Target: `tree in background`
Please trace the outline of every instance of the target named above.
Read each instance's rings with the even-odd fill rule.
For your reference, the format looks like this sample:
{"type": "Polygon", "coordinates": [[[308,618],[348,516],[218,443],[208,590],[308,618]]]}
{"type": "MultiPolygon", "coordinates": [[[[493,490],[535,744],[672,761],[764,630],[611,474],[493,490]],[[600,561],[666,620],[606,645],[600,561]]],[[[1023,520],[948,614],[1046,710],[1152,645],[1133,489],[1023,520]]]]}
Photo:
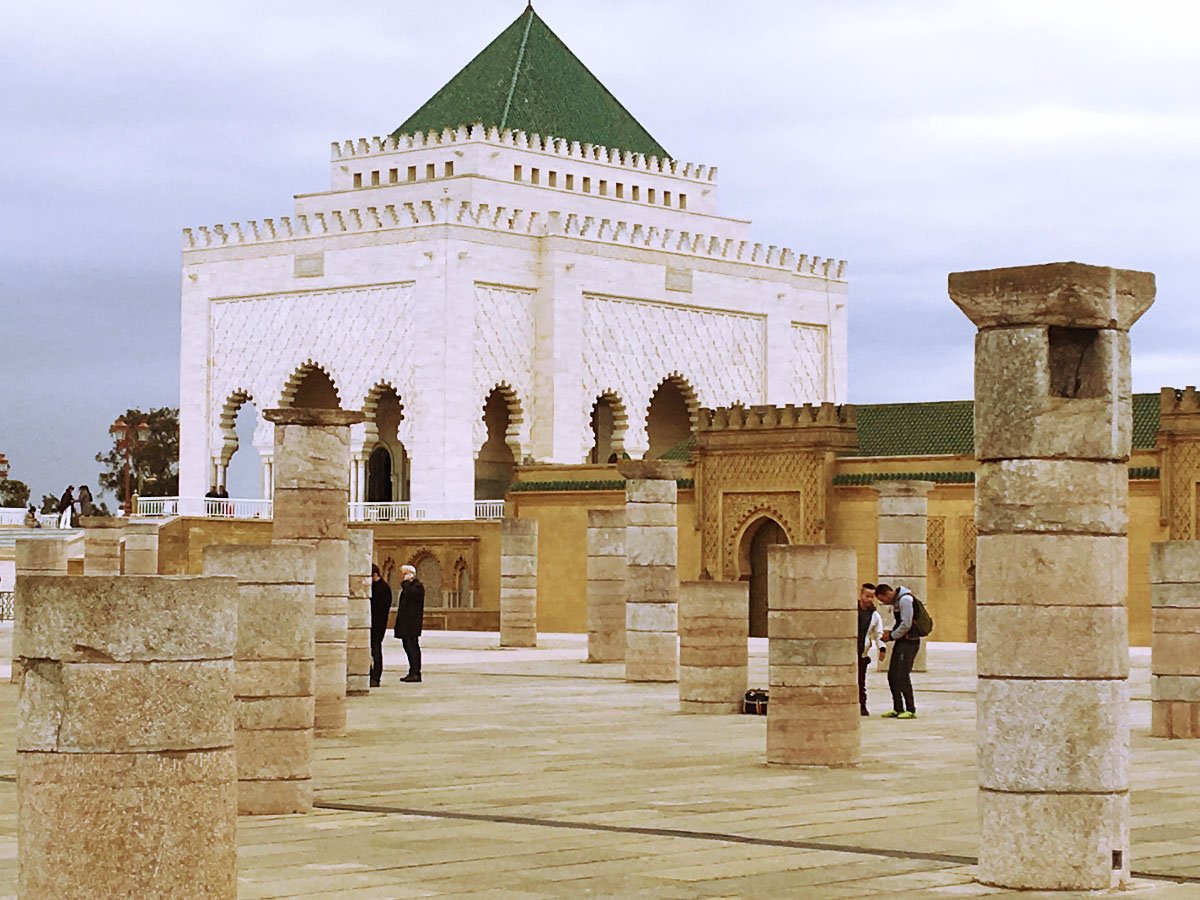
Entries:
{"type": "MultiPolygon", "coordinates": [[[[130,481],[131,491],[140,496],[175,496],[178,491],[179,431],[177,408],[152,408],[147,412],[137,409],[129,409],[121,417],[131,430],[144,422],[147,427],[146,441],[129,441],[130,481]]],[[[125,474],[126,454],[120,450],[114,436],[111,448],[105,453],[97,454],[95,458],[104,467],[99,477],[100,489],[114,493],[120,505],[125,503],[125,474]]]]}
{"type": "Polygon", "coordinates": [[[30,495],[30,489],[25,483],[18,480],[5,478],[0,480],[0,507],[14,508],[19,507],[24,508],[28,503],[30,495]]]}

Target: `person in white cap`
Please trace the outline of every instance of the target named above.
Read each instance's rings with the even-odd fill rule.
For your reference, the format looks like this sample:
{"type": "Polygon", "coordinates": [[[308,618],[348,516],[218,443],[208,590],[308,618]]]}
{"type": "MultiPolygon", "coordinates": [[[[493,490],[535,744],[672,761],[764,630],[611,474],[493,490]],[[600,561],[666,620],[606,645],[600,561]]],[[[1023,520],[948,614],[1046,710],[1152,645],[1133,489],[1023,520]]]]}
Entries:
{"type": "Polygon", "coordinates": [[[419,642],[422,627],[424,600],[424,585],[417,579],[415,567],[404,564],[401,568],[402,585],[400,589],[394,631],[395,637],[401,640],[409,662],[409,673],[399,681],[408,683],[421,682],[421,653],[419,642]]]}

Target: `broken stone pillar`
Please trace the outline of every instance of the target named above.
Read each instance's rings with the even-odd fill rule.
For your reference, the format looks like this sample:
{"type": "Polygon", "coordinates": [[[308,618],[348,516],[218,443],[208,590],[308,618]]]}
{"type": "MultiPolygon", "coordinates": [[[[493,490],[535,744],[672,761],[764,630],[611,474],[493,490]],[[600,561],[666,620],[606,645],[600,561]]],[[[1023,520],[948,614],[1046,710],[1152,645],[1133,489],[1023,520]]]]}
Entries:
{"type": "MultiPolygon", "coordinates": [[[[36,575],[68,575],[69,540],[65,537],[54,534],[47,534],[17,538],[15,542],[15,560],[16,592],[20,592],[23,578],[36,575]]],[[[12,653],[12,664],[10,672],[10,683],[20,683],[23,670],[14,643],[12,653]]],[[[14,602],[14,634],[21,625],[16,616],[19,605],[14,602]]]]}
{"type": "Polygon", "coordinates": [[[815,545],[772,546],[768,550],[769,709],[767,719],[767,763],[825,766],[849,766],[860,762],[861,725],[857,677],[857,559],[853,548],[815,545]]]}
{"type": "Polygon", "coordinates": [[[1200,540],[1156,543],[1152,545],[1150,563],[1152,618],[1152,652],[1151,667],[1152,715],[1151,734],[1156,737],[1173,738],[1200,738],[1200,540]]]}
{"type": "Polygon", "coordinates": [[[18,595],[17,652],[27,668],[16,717],[19,895],[27,900],[72,897],[236,897],[236,767],[234,749],[233,656],[237,616],[237,582],[233,578],[114,576],[93,577],[27,576],[18,595]]]}
{"type": "Polygon", "coordinates": [[[538,536],[537,521],[530,519],[503,518],[501,528],[500,563],[501,567],[500,608],[500,647],[535,647],[537,643],[537,544],[538,536]]]}
{"type": "MultiPolygon", "coordinates": [[[[902,586],[907,588],[927,606],[927,495],[935,486],[933,482],[910,480],[876,481],[872,486],[878,495],[877,508],[878,537],[877,556],[877,581],[895,587],[902,586]]],[[[926,672],[927,640],[923,638],[912,671],[926,672]]],[[[882,604],[880,611],[885,630],[893,627],[894,609],[882,604]]],[[[892,656],[889,652],[879,668],[886,669],[892,656]]]]}
{"type": "Polygon", "coordinates": [[[976,325],[975,401],[977,562],[978,769],[980,784],[981,839],[978,871],[981,882],[1014,889],[1083,891],[1121,887],[1130,879],[1127,585],[1127,464],[1131,446],[1130,327],[1154,301],[1154,275],[1072,263],[1048,265],[951,274],[949,295],[976,325]]]}
{"type": "Polygon", "coordinates": [[[344,731],[346,723],[349,551],[347,519],[348,485],[350,466],[350,426],[364,420],[361,412],[300,408],[264,410],[263,417],[275,424],[274,465],[273,540],[313,543],[316,549],[315,650],[315,726],[317,735],[335,735],[344,731]]]}
{"type": "Polygon", "coordinates": [[[350,564],[348,610],[347,665],[347,696],[364,696],[368,694],[371,664],[370,635],[371,616],[370,599],[374,532],[366,529],[351,529],[349,533],[350,549],[350,564]]]}
{"type": "Polygon", "coordinates": [[[587,596],[588,662],[597,663],[624,662],[626,641],[626,579],[625,508],[588,510],[587,543],[587,596]]]}
{"type": "Polygon", "coordinates": [[[151,521],[133,521],[126,524],[124,531],[124,575],[158,575],[159,523],[151,521]]]}
{"type": "Polygon", "coordinates": [[[84,575],[121,575],[121,561],[120,546],[124,523],[122,519],[114,517],[89,516],[79,518],[79,524],[84,530],[84,575]]]}
{"type": "Polygon", "coordinates": [[[680,464],[671,462],[625,460],[618,464],[618,470],[626,479],[626,680],[633,682],[672,682],[677,680],[679,659],[677,611],[679,586],[677,567],[677,480],[681,472],[680,464]]]}
{"type": "Polygon", "coordinates": [[[304,544],[278,544],[253,546],[216,545],[205,548],[203,561],[205,574],[234,576],[239,584],[237,635],[234,658],[235,740],[238,775],[238,813],[244,815],[276,815],[311,812],[313,802],[312,765],[314,721],[314,657],[315,549],[304,544]]]}
{"type": "Polygon", "coordinates": [[[681,713],[741,713],[748,679],[749,582],[720,582],[710,581],[682,582],[680,586],[678,613],[679,637],[679,692],[681,713]]]}

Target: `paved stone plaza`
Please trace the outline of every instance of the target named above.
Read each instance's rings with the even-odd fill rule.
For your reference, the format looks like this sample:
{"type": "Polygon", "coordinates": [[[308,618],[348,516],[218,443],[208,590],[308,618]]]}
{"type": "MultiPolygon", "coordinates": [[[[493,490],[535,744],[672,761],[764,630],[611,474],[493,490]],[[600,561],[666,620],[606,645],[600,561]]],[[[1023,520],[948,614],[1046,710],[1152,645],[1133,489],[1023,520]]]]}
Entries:
{"type": "MultiPolygon", "coordinates": [[[[584,636],[540,635],[537,649],[497,650],[495,634],[428,633],[424,684],[400,685],[402,652],[390,638],[384,688],[349,703],[349,736],[318,740],[315,773],[317,809],[312,816],[239,818],[239,896],[246,899],[299,896],[397,898],[476,894],[493,897],[867,897],[1044,896],[988,889],[973,883],[977,839],[973,646],[933,645],[928,673],[917,676],[919,719],[912,721],[865,720],[862,738],[863,765],[852,770],[789,769],[765,766],[765,720],[754,716],[681,716],[676,684],[626,684],[619,664],[584,664],[584,636]]],[[[1200,896],[1200,819],[1196,815],[1200,760],[1193,743],[1150,739],[1148,652],[1133,651],[1133,897],[1200,896]]],[[[12,753],[0,769],[0,896],[16,895],[16,794],[12,753]]],[[[1,738],[12,748],[17,688],[4,682],[0,718],[1,738]]],[[[766,641],[751,639],[751,685],[766,685],[766,641]]],[[[871,673],[872,711],[886,710],[884,675],[871,673]]]]}

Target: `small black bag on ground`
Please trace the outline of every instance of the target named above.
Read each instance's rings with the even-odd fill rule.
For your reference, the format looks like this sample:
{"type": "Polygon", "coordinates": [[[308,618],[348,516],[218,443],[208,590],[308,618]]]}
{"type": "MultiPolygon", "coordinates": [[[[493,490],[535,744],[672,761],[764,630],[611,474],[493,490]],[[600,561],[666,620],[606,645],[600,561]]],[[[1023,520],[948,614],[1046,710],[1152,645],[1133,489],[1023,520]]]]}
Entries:
{"type": "Polygon", "coordinates": [[[768,706],[769,692],[764,689],[750,689],[745,693],[743,705],[743,713],[747,714],[762,715],[766,715],[768,706]]]}

